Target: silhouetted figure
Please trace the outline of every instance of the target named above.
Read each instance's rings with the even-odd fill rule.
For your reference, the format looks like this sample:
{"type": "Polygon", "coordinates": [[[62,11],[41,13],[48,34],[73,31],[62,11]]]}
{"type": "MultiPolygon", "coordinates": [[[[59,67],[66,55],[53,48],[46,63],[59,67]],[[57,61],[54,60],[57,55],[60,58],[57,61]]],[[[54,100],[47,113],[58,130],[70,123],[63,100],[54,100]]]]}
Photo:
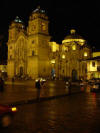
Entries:
{"type": "Polygon", "coordinates": [[[68,93],[70,96],[71,92],[71,81],[69,81],[68,89],[68,93]]]}
{"type": "Polygon", "coordinates": [[[37,82],[36,80],[35,86],[37,89],[37,98],[39,101],[40,97],[41,84],[39,79],[37,82]]]}
{"type": "Polygon", "coordinates": [[[3,92],[4,90],[4,79],[3,81],[2,77],[0,77],[0,92],[3,92]]]}

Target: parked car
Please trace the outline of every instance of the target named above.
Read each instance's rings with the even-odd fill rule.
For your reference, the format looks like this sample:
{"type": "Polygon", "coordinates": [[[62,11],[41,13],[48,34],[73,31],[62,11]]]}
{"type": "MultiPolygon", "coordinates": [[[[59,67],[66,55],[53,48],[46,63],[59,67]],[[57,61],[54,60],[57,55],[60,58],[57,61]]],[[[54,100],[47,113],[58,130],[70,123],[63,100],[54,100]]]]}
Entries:
{"type": "Polygon", "coordinates": [[[100,83],[97,83],[93,84],[90,90],[92,92],[100,92],[100,83]]]}
{"type": "Polygon", "coordinates": [[[2,127],[6,127],[10,126],[13,120],[13,117],[15,113],[17,110],[17,108],[16,107],[12,107],[5,105],[1,105],[0,103],[0,126],[2,127]]]}

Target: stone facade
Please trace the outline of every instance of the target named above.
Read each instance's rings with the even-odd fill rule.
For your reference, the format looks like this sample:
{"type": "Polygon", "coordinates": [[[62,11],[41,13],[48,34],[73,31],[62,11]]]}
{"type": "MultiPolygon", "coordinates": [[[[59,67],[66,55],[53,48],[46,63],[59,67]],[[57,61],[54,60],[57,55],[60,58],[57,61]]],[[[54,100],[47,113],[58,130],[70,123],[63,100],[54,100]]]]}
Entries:
{"type": "Polygon", "coordinates": [[[57,49],[57,51],[52,53],[52,59],[55,60],[55,64],[54,62],[53,66],[56,72],[56,76],[62,79],[63,77],[63,79],[70,78],[73,80],[83,79],[87,79],[87,63],[83,61],[91,57],[91,50],[87,44],[86,40],[84,40],[81,36],[77,35],[76,31],[75,30],[71,30],[69,35],[63,40],[61,45],[59,45],[59,52],[57,49]]]}
{"type": "Polygon", "coordinates": [[[21,76],[25,76],[27,75],[32,78],[41,77],[39,76],[47,77],[50,75],[50,71],[49,54],[49,45],[50,37],[48,31],[48,22],[49,24],[48,18],[45,14],[44,11],[39,8],[35,10],[34,10],[29,18],[29,20],[27,29],[26,31],[23,22],[17,16],[16,18],[11,24],[9,28],[9,32],[8,47],[8,66],[7,64],[8,71],[8,75],[9,77],[13,77],[17,75],[21,76]]]}
{"type": "Polygon", "coordinates": [[[91,57],[91,50],[88,46],[85,40],[80,36],[76,34],[75,30],[71,30],[71,33],[63,40],[61,45],[56,43],[57,42],[50,42],[50,38],[51,38],[48,31],[48,26],[49,22],[44,10],[39,9],[41,8],[36,8],[38,9],[34,10],[29,18],[28,25],[26,30],[24,25],[22,21],[18,17],[13,21],[9,27],[9,31],[8,48],[8,60],[7,67],[8,77],[12,78],[13,77],[17,75],[22,76],[26,76],[26,75],[34,79],[38,77],[48,77],[55,76],[58,78],[69,78],[76,79],[85,78],[86,76],[86,63],[81,60],[83,60],[91,57]]]}

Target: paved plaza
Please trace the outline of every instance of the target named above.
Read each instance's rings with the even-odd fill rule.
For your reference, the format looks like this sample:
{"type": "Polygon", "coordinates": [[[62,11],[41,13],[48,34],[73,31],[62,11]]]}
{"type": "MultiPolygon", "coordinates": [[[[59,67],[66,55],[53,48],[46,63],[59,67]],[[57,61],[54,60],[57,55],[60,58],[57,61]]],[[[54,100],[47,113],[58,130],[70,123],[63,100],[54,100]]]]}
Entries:
{"type": "Polygon", "coordinates": [[[68,94],[68,90],[65,86],[65,82],[60,80],[60,81],[54,80],[56,81],[50,80],[48,80],[45,85],[41,89],[40,95],[40,99],[38,102],[37,97],[37,88],[36,90],[34,83],[36,83],[32,80],[30,81],[16,81],[13,83],[10,81],[5,82],[5,89],[3,93],[0,93],[0,103],[10,105],[16,105],[16,106],[18,110],[14,118],[14,122],[13,123],[9,128],[1,129],[0,128],[0,133],[81,133],[99,133],[100,129],[99,123],[100,121],[100,116],[99,118],[100,110],[100,94],[90,93],[89,88],[85,86],[81,88],[78,83],[72,83],[72,91],[71,95],[68,94]]]}
{"type": "MultiPolygon", "coordinates": [[[[0,103],[3,104],[19,104],[26,103],[30,101],[36,101],[37,97],[37,91],[38,91],[35,87],[35,81],[33,80],[28,80],[26,81],[16,81],[14,82],[10,81],[6,81],[5,83],[5,87],[4,92],[0,93],[0,103]]],[[[65,82],[60,80],[49,80],[43,85],[45,86],[42,86],[40,93],[40,99],[44,100],[50,98],[54,98],[62,96],[64,96],[68,95],[68,90],[65,86],[65,82]]],[[[79,86],[75,86],[73,87],[72,88],[72,93],[78,92],[82,92],[81,91],[79,86]]]]}

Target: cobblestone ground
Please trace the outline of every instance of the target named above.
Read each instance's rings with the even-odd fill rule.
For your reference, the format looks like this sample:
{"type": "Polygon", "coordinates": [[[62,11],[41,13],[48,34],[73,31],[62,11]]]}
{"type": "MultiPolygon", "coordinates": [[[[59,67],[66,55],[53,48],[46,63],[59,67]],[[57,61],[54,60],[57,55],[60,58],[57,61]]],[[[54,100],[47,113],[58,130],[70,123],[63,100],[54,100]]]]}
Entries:
{"type": "Polygon", "coordinates": [[[96,94],[88,92],[89,93],[78,93],[68,96],[61,98],[59,98],[42,102],[41,101],[37,103],[31,104],[26,104],[18,106],[18,111],[15,117],[15,119],[13,125],[7,129],[2,129],[1,128],[0,133],[100,133],[100,94],[96,94]]]}

